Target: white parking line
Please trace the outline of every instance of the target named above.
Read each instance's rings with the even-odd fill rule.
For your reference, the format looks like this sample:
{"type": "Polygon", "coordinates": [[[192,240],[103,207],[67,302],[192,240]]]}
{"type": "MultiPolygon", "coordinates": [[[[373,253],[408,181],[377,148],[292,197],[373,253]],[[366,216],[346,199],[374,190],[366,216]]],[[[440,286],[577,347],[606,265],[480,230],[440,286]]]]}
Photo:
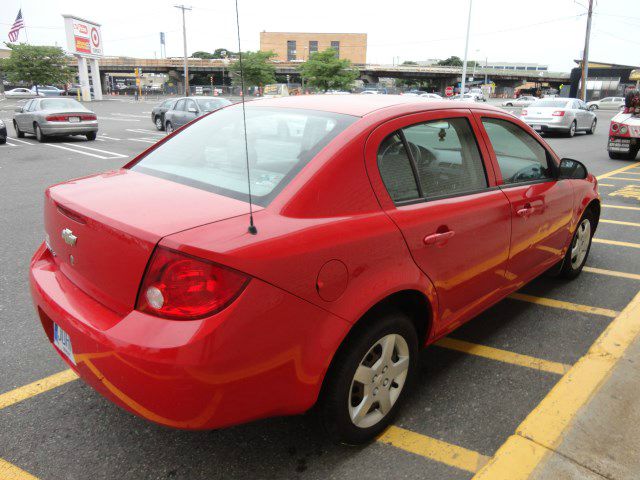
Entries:
{"type": "Polygon", "coordinates": [[[99,121],[106,120],[110,120],[128,122],[140,122],[140,120],[131,118],[103,117],[99,117],[98,119],[99,121]]]}
{"type": "Polygon", "coordinates": [[[43,144],[45,145],[57,148],[62,149],[81,154],[101,159],[109,159],[109,157],[102,156],[91,153],[65,147],[58,145],[47,143],[43,144]]]}
{"type": "Polygon", "coordinates": [[[128,140],[140,142],[152,144],[154,144],[157,142],[152,140],[146,139],[141,139],[129,138],[128,140]]]}
{"type": "Polygon", "coordinates": [[[16,138],[11,137],[11,141],[15,141],[21,143],[29,145],[33,145],[34,143],[23,140],[16,138]]]}
{"type": "Polygon", "coordinates": [[[12,147],[16,147],[19,145],[13,144],[7,141],[5,144],[6,145],[12,147]]]}
{"type": "Polygon", "coordinates": [[[148,118],[148,116],[146,115],[140,115],[121,113],[113,113],[110,115],[127,117],[138,118],[148,118]]]}
{"type": "Polygon", "coordinates": [[[111,140],[120,141],[120,139],[118,138],[112,137],[105,135],[101,135],[100,138],[111,140]]]}
{"type": "Polygon", "coordinates": [[[148,135],[154,135],[163,137],[167,135],[165,133],[161,133],[157,131],[153,130],[141,129],[126,129],[126,131],[137,133],[140,133],[148,135]]]}
{"type": "Polygon", "coordinates": [[[65,143],[65,146],[66,145],[89,150],[98,152],[111,155],[115,157],[116,158],[121,158],[128,157],[128,155],[125,155],[117,153],[85,146],[83,145],[76,144],[70,143],[65,143]]]}

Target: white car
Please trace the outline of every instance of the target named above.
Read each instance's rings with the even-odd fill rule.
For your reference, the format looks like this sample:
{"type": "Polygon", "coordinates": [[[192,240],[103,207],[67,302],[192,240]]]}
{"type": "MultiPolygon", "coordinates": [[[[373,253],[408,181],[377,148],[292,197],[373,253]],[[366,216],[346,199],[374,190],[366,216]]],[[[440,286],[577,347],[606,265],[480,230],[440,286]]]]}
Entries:
{"type": "Polygon", "coordinates": [[[540,133],[560,132],[565,133],[568,137],[573,137],[577,131],[583,131],[588,134],[594,134],[597,124],[597,119],[596,114],[589,110],[585,103],[578,99],[570,98],[558,98],[554,99],[541,99],[533,103],[528,107],[522,110],[520,119],[540,133]]]}
{"type": "Polygon", "coordinates": [[[590,111],[601,109],[606,110],[618,110],[625,105],[625,99],[622,97],[606,97],[596,101],[591,101],[586,104],[590,111]]]}
{"type": "Polygon", "coordinates": [[[17,99],[34,98],[40,96],[44,96],[44,94],[42,93],[37,94],[29,89],[25,88],[15,88],[11,90],[5,91],[5,97],[8,98],[17,99]]]}
{"type": "Polygon", "coordinates": [[[467,93],[463,95],[458,94],[448,98],[451,100],[454,101],[460,101],[477,102],[482,101],[478,95],[476,94],[471,93],[467,93]]]}
{"type": "Polygon", "coordinates": [[[515,99],[510,99],[505,101],[500,104],[504,107],[526,107],[530,105],[539,98],[532,96],[522,96],[515,99]]]}
{"type": "Polygon", "coordinates": [[[359,93],[362,95],[378,95],[380,92],[376,90],[365,90],[359,93]]]}
{"type": "Polygon", "coordinates": [[[444,99],[439,95],[434,93],[422,93],[424,94],[420,94],[419,97],[429,100],[440,100],[444,99]]]}

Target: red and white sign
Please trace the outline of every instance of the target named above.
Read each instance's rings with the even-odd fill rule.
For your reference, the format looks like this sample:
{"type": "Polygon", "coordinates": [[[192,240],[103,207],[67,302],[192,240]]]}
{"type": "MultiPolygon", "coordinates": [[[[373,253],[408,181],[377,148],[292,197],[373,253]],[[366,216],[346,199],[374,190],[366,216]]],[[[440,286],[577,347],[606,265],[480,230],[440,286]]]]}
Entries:
{"type": "Polygon", "coordinates": [[[68,49],[72,54],[91,58],[98,58],[103,56],[103,50],[101,38],[100,25],[90,21],[69,15],[63,15],[65,22],[65,28],[66,32],[68,49]]]}
{"type": "Polygon", "coordinates": [[[453,96],[454,92],[454,90],[452,86],[447,86],[445,90],[445,95],[448,97],[453,96]]]}

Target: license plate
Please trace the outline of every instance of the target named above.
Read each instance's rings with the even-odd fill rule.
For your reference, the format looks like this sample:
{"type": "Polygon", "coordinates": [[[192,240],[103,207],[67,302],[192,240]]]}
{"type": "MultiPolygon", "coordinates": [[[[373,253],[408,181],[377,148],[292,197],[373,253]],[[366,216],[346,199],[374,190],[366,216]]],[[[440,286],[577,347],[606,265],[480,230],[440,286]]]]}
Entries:
{"type": "Polygon", "coordinates": [[[80,117],[69,117],[69,122],[73,123],[77,123],[80,122],[80,117]]]}
{"type": "Polygon", "coordinates": [[[72,344],[70,337],[64,330],[55,323],[53,323],[54,329],[53,342],[56,347],[75,365],[76,364],[73,353],[72,344]]]}

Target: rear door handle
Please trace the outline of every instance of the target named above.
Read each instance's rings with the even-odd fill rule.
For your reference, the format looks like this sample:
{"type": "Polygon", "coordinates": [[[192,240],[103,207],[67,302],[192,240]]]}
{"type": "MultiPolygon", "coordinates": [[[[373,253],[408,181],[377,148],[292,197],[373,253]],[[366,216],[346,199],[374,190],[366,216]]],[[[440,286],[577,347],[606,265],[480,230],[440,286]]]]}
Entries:
{"type": "Polygon", "coordinates": [[[423,241],[425,245],[433,245],[445,242],[451,238],[455,235],[454,231],[448,230],[450,231],[440,233],[436,233],[426,236],[423,241]]]}

